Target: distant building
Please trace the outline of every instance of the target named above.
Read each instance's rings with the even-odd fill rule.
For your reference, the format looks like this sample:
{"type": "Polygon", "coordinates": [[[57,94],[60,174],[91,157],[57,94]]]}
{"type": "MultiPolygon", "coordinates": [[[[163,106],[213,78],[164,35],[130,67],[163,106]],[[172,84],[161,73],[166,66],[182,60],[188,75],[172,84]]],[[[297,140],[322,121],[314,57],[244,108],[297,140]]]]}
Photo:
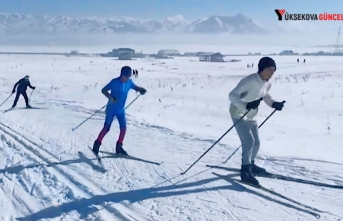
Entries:
{"type": "Polygon", "coordinates": [[[210,56],[210,62],[224,62],[224,59],[223,59],[225,56],[218,52],[213,54],[210,56]]]}
{"type": "Polygon", "coordinates": [[[78,55],[78,51],[74,50],[73,51],[72,50],[70,54],[73,55],[78,55]]]}
{"type": "Polygon", "coordinates": [[[119,48],[117,49],[113,49],[112,52],[112,56],[117,57],[119,57],[120,54],[128,54],[126,53],[130,54],[131,57],[134,56],[135,52],[135,50],[130,48],[119,48]]]}
{"type": "Polygon", "coordinates": [[[200,56],[199,57],[199,61],[203,61],[216,62],[224,62],[223,56],[224,58],[225,56],[218,52],[217,53],[211,54],[203,54],[200,56]]]}
{"type": "Polygon", "coordinates": [[[209,63],[210,59],[210,58],[213,53],[200,53],[202,54],[197,53],[197,54],[199,57],[199,61],[208,61],[209,63]]]}
{"type": "Polygon", "coordinates": [[[197,52],[196,55],[197,56],[199,57],[203,55],[210,55],[215,53],[211,52],[197,52]]]}
{"type": "Polygon", "coordinates": [[[121,53],[118,55],[118,59],[121,60],[131,60],[132,58],[132,54],[129,52],[125,52],[127,53],[121,53]]]}
{"type": "Polygon", "coordinates": [[[296,53],[291,50],[285,50],[281,52],[280,51],[279,55],[299,55],[299,53],[296,53]]]}
{"type": "Polygon", "coordinates": [[[172,56],[181,56],[180,52],[177,50],[159,50],[157,54],[159,57],[172,56]]]}
{"type": "Polygon", "coordinates": [[[197,53],[193,52],[186,52],[185,51],[184,56],[188,57],[192,57],[197,56],[197,53]]]}
{"type": "Polygon", "coordinates": [[[157,59],[173,59],[175,58],[170,56],[164,55],[160,55],[156,54],[158,55],[153,55],[153,57],[155,57],[157,59]]]}
{"type": "Polygon", "coordinates": [[[343,55],[343,50],[336,50],[331,54],[336,55],[343,55]]]}

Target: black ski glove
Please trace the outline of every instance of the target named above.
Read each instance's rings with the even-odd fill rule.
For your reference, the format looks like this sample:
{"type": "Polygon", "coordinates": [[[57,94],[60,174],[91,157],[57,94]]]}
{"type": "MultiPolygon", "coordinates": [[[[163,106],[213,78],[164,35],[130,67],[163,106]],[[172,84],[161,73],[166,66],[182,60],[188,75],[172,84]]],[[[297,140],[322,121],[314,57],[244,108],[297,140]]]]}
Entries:
{"type": "Polygon", "coordinates": [[[137,91],[140,92],[141,95],[143,95],[147,92],[146,89],[145,89],[141,87],[139,87],[137,91]]]}
{"type": "Polygon", "coordinates": [[[35,86],[31,89],[35,90],[37,88],[35,86]]]}
{"type": "Polygon", "coordinates": [[[251,109],[257,109],[260,104],[260,103],[262,99],[260,99],[247,103],[246,108],[246,109],[250,110],[251,109]]]}
{"type": "Polygon", "coordinates": [[[274,102],[272,105],[272,107],[279,111],[281,111],[282,110],[284,106],[284,102],[274,102]]]}
{"type": "Polygon", "coordinates": [[[13,89],[12,92],[13,95],[15,93],[15,89],[13,89]]]}

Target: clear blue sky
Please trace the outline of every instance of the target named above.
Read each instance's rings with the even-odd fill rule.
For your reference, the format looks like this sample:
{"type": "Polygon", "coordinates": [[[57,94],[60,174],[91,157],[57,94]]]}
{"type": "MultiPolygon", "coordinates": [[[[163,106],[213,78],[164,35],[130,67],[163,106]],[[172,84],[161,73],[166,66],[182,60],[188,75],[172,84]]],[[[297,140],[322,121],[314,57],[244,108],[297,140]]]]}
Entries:
{"type": "Polygon", "coordinates": [[[324,12],[333,13],[343,13],[343,0],[281,0],[188,0],[0,0],[0,12],[18,13],[25,14],[50,15],[81,16],[93,16],[116,17],[120,17],[124,16],[142,19],[153,18],[163,18],[168,16],[172,16],[180,14],[190,19],[194,19],[212,15],[232,15],[239,12],[255,20],[264,22],[277,19],[273,9],[280,8],[292,13],[320,13],[324,12]]]}

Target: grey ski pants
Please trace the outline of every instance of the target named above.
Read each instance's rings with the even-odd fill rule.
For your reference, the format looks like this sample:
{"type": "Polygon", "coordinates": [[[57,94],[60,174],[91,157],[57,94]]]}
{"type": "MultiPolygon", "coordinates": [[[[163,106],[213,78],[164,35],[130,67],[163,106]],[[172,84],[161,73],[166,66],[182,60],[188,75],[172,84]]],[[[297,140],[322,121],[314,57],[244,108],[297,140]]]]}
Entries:
{"type": "Polygon", "coordinates": [[[255,159],[260,148],[260,142],[258,128],[257,122],[255,121],[240,120],[235,118],[232,118],[232,119],[234,123],[238,122],[235,126],[235,128],[237,132],[241,142],[242,146],[242,165],[247,165],[252,163],[255,159]]]}

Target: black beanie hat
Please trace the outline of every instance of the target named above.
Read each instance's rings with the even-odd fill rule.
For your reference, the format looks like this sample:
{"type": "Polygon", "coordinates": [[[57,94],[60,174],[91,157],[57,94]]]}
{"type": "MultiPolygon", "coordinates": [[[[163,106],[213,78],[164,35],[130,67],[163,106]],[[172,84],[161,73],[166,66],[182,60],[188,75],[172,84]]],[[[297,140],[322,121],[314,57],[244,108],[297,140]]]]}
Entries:
{"type": "Polygon", "coordinates": [[[270,67],[274,67],[276,71],[276,64],[274,60],[272,58],[268,57],[264,57],[262,58],[261,58],[258,64],[258,72],[260,72],[264,70],[266,68],[270,67]]]}
{"type": "Polygon", "coordinates": [[[120,76],[131,77],[132,73],[132,69],[128,66],[123,66],[125,67],[122,67],[121,71],[120,76]]]}

